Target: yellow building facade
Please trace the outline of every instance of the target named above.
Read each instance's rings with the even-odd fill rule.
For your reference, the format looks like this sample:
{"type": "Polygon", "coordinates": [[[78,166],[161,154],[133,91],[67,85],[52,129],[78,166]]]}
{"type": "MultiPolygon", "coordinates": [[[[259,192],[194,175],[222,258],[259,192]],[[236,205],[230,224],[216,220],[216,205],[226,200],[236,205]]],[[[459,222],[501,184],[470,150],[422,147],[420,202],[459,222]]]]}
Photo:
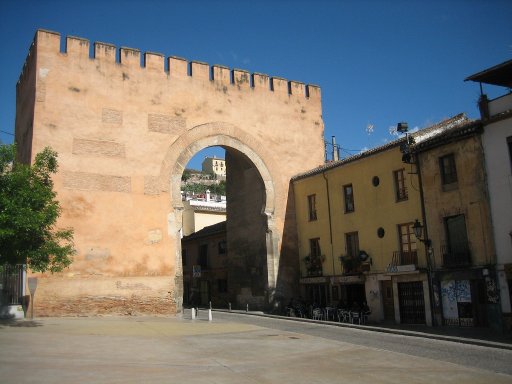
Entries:
{"type": "Polygon", "coordinates": [[[413,225],[416,219],[422,219],[419,179],[414,165],[403,163],[400,148],[405,142],[404,138],[352,157],[331,163],[296,176],[292,180],[295,198],[301,277],[300,282],[302,299],[314,306],[352,307],[367,304],[371,311],[370,320],[376,322],[416,323],[431,324],[428,266],[424,244],[417,240],[413,232],[413,225]]]}

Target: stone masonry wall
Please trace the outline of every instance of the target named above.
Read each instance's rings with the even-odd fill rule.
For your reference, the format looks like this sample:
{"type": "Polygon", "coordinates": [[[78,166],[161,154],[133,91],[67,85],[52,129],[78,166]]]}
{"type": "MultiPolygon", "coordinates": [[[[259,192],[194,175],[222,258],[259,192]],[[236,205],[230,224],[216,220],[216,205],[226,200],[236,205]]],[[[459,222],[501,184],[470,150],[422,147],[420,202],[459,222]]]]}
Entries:
{"type": "Polygon", "coordinates": [[[65,52],[60,52],[61,38],[58,33],[38,30],[17,85],[16,137],[23,159],[30,161],[47,145],[59,153],[59,172],[53,181],[63,210],[58,226],[74,228],[77,254],[71,267],[58,275],[38,274],[39,282],[35,297],[35,315],[89,315],[101,313],[151,313],[172,314],[180,311],[182,286],[180,242],[181,209],[178,195],[181,172],[189,159],[199,150],[214,144],[241,149],[262,175],[266,196],[265,204],[274,232],[277,266],[285,217],[289,179],[295,174],[323,163],[323,128],[319,88],[264,75],[196,62],[147,52],[142,67],[139,49],[117,48],[107,43],[91,43],[83,38],[67,37],[65,52]]]}

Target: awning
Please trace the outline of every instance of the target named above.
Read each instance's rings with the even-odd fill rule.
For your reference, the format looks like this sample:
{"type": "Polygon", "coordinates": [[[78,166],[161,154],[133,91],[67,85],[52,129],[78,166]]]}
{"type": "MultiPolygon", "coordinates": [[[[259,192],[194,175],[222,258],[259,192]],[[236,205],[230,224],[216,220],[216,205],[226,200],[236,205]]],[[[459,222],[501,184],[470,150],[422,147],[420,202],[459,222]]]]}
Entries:
{"type": "Polygon", "coordinates": [[[328,282],[327,277],[309,277],[307,278],[301,278],[300,281],[301,284],[323,284],[328,282]]]}
{"type": "Polygon", "coordinates": [[[495,85],[507,87],[512,88],[512,60],[509,60],[502,63],[477,73],[466,78],[465,81],[473,81],[482,83],[495,85]]]}
{"type": "Polygon", "coordinates": [[[332,282],[332,284],[364,284],[365,280],[365,279],[364,275],[351,275],[349,276],[335,276],[331,278],[332,282]]]}

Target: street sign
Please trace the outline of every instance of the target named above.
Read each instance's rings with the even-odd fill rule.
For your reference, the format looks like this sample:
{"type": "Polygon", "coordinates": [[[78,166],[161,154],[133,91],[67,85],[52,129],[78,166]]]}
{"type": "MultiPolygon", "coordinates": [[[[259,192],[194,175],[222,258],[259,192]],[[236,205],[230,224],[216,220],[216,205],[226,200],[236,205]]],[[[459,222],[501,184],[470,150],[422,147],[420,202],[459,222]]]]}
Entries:
{"type": "Polygon", "coordinates": [[[28,285],[31,296],[34,296],[36,288],[37,288],[37,281],[38,281],[37,277],[29,277],[28,280],[28,285]]]}
{"type": "Polygon", "coordinates": [[[38,279],[37,277],[29,277],[28,280],[28,285],[31,297],[31,301],[30,305],[31,309],[31,319],[35,318],[34,317],[33,308],[34,310],[34,295],[37,287],[38,279]]]}

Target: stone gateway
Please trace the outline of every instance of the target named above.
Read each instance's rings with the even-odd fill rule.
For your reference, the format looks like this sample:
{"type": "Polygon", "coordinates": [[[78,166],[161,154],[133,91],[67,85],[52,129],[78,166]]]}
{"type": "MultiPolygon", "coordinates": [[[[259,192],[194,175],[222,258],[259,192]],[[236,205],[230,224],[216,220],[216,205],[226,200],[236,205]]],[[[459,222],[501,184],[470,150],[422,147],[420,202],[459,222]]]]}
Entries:
{"type": "Polygon", "coordinates": [[[295,216],[289,183],[291,176],[323,164],[323,126],[319,87],[265,75],[198,62],[147,52],[141,57],[139,49],[117,48],[110,44],[95,42],[91,50],[89,40],[68,36],[63,43],[58,33],[38,30],[17,85],[16,138],[21,159],[29,164],[46,145],[59,153],[59,171],[53,180],[63,211],[58,226],[74,228],[76,253],[71,268],[57,274],[31,274],[39,279],[34,301],[36,316],[115,314],[175,314],[181,312],[183,287],[180,233],[182,223],[181,176],[189,160],[199,151],[211,145],[226,148],[228,205],[227,214],[227,238],[229,257],[229,284],[233,305],[268,308],[293,294],[299,279],[295,216]]]}

